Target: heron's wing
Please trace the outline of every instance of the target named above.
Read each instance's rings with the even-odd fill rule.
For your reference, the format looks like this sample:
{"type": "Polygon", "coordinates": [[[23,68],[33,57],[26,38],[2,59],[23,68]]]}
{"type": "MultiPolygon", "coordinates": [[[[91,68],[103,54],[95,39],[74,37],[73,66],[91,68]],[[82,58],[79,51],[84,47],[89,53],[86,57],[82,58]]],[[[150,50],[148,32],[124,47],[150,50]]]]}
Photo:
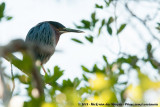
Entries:
{"type": "Polygon", "coordinates": [[[49,23],[45,22],[41,22],[43,23],[40,23],[34,27],[32,28],[31,28],[26,37],[26,42],[32,42],[45,45],[52,45],[52,47],[55,43],[54,44],[55,40],[53,40],[54,38],[55,33],[52,29],[49,23]]]}
{"type": "Polygon", "coordinates": [[[44,49],[45,48],[46,50],[50,50],[51,52],[48,53],[47,51],[44,51],[36,49],[34,50],[35,58],[40,60],[42,63],[42,64],[47,62],[53,53],[54,53],[56,40],[55,35],[55,34],[54,30],[53,30],[48,22],[43,22],[41,23],[40,23],[34,27],[32,28],[31,28],[26,37],[26,40],[24,40],[28,43],[33,43],[40,46],[40,47],[44,49]]]}

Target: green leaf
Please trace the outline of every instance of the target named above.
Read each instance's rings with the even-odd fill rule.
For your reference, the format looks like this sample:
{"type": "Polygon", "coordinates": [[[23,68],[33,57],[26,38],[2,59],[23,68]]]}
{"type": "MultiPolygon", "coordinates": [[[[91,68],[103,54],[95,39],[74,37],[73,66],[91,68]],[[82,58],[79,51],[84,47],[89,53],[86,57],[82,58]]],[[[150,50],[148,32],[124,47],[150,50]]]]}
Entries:
{"type": "Polygon", "coordinates": [[[103,19],[101,23],[101,27],[103,27],[105,23],[105,19],[103,19]]]}
{"type": "Polygon", "coordinates": [[[0,5],[0,21],[1,19],[2,18],[4,17],[5,3],[3,1],[0,5]]]}
{"type": "Polygon", "coordinates": [[[95,4],[95,7],[101,9],[103,9],[103,6],[101,5],[95,4]]]}
{"type": "Polygon", "coordinates": [[[101,25],[98,32],[98,37],[101,33],[101,31],[103,27],[105,24],[105,19],[103,19],[101,23],[101,25]]]}
{"type": "Polygon", "coordinates": [[[14,17],[9,16],[6,17],[7,20],[10,20],[14,17]]]}
{"type": "Polygon", "coordinates": [[[90,36],[85,36],[85,37],[89,42],[93,43],[93,36],[89,35],[90,36]]]}
{"type": "Polygon", "coordinates": [[[84,25],[80,26],[75,24],[75,26],[79,29],[89,29],[90,31],[91,22],[87,20],[81,20],[81,23],[84,25]]]}
{"type": "Polygon", "coordinates": [[[122,24],[118,30],[117,33],[118,35],[126,26],[126,24],[122,24]]]}
{"type": "Polygon", "coordinates": [[[52,84],[56,82],[63,74],[64,71],[63,70],[59,70],[61,69],[57,66],[55,66],[54,69],[54,74],[53,75],[49,74],[51,75],[46,75],[44,76],[46,84],[47,83],[51,83],[49,84],[53,83],[52,84]]]}
{"type": "Polygon", "coordinates": [[[91,15],[92,22],[92,26],[95,27],[95,26],[98,21],[98,19],[96,17],[96,12],[93,12],[91,15]]]}
{"type": "Polygon", "coordinates": [[[79,26],[75,24],[76,28],[80,29],[84,29],[84,27],[83,26],[79,26]]]}
{"type": "Polygon", "coordinates": [[[74,85],[71,81],[70,79],[66,80],[63,80],[63,88],[68,87],[73,87],[74,85]]]}
{"type": "Polygon", "coordinates": [[[100,27],[98,31],[98,37],[101,33],[102,27],[100,27]]]}
{"type": "Polygon", "coordinates": [[[104,0],[104,3],[105,1],[107,8],[113,0],[108,0],[110,1],[106,0],[108,1],[104,0]]]}
{"type": "Polygon", "coordinates": [[[107,30],[110,35],[112,35],[112,28],[110,26],[111,23],[114,22],[114,18],[112,17],[111,16],[108,20],[107,24],[106,28],[107,26],[107,30]]]}
{"type": "Polygon", "coordinates": [[[152,52],[153,54],[152,47],[151,43],[148,43],[147,46],[147,54],[150,59],[151,57],[152,59],[153,55],[152,52]]]}
{"type": "Polygon", "coordinates": [[[79,85],[81,81],[77,78],[75,78],[73,82],[75,89],[78,85],[79,87],[79,85]]]}
{"type": "Polygon", "coordinates": [[[107,26],[107,30],[110,35],[112,35],[112,29],[108,24],[107,26]]]}
{"type": "Polygon", "coordinates": [[[124,74],[124,70],[123,69],[119,69],[120,73],[119,71],[120,74],[124,74]]]}
{"type": "Polygon", "coordinates": [[[0,10],[3,11],[5,10],[5,3],[3,1],[0,5],[0,10]]]}
{"type": "Polygon", "coordinates": [[[31,82],[30,78],[25,75],[22,75],[18,77],[21,83],[25,84],[29,84],[29,82],[31,82]]]}
{"type": "Polygon", "coordinates": [[[52,80],[55,81],[62,76],[64,71],[59,69],[61,68],[57,66],[55,66],[54,69],[54,75],[51,77],[55,79],[52,80]]]}
{"type": "Polygon", "coordinates": [[[108,61],[106,57],[106,56],[103,55],[104,62],[105,61],[108,65],[108,61]]]}
{"type": "Polygon", "coordinates": [[[101,71],[95,63],[92,70],[92,73],[97,72],[101,72],[101,71]]]}
{"type": "Polygon", "coordinates": [[[31,70],[33,66],[33,62],[34,64],[33,59],[29,54],[28,55],[25,51],[23,54],[23,60],[20,64],[19,62],[19,66],[23,67],[24,72],[29,72],[29,73],[33,70],[31,70]]]}
{"type": "Polygon", "coordinates": [[[91,23],[91,22],[87,20],[83,20],[80,22],[82,22],[84,26],[82,26],[86,29],[90,29],[91,23]]]}
{"type": "Polygon", "coordinates": [[[78,87],[81,81],[77,78],[76,77],[73,81],[73,83],[70,79],[66,80],[63,80],[62,90],[63,89],[67,87],[74,87],[74,88],[78,87]]]}
{"type": "Polygon", "coordinates": [[[70,39],[78,43],[83,44],[83,42],[75,38],[70,39]]]}
{"type": "Polygon", "coordinates": [[[111,16],[108,20],[107,25],[110,25],[113,21],[114,23],[114,18],[112,17],[111,16]]]}
{"type": "Polygon", "coordinates": [[[88,72],[90,72],[86,67],[82,65],[81,67],[83,71],[88,72]]]}
{"type": "Polygon", "coordinates": [[[138,60],[139,60],[137,56],[132,56],[130,55],[126,58],[122,57],[117,59],[117,63],[121,65],[121,64],[125,63],[129,64],[132,68],[138,68],[137,64],[138,60]]]}
{"type": "Polygon", "coordinates": [[[92,71],[89,73],[101,72],[101,73],[105,73],[106,71],[106,67],[104,67],[101,69],[96,65],[98,64],[94,64],[92,71]]]}
{"type": "Polygon", "coordinates": [[[88,78],[84,75],[86,74],[84,74],[82,75],[84,80],[88,82],[88,78]]]}
{"type": "Polygon", "coordinates": [[[81,87],[79,90],[79,93],[82,94],[86,93],[91,94],[92,93],[92,89],[91,91],[90,87],[86,86],[85,87],[81,87]]]}
{"type": "Polygon", "coordinates": [[[152,48],[152,47],[151,43],[148,43],[147,46],[147,52],[151,52],[152,48]]]}

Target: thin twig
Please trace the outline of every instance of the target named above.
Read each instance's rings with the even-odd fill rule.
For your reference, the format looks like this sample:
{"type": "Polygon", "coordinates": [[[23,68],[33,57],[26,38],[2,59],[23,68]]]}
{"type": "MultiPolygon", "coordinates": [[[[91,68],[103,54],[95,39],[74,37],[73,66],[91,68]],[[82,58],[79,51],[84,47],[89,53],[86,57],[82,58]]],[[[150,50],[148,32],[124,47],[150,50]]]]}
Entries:
{"type": "Polygon", "coordinates": [[[12,81],[13,86],[12,89],[12,95],[15,88],[15,84],[13,72],[13,67],[11,61],[10,63],[11,67],[11,71],[12,81]]]}
{"type": "MultiPolygon", "coordinates": [[[[45,52],[48,54],[52,53],[52,51],[54,51],[52,47],[47,46],[47,49],[44,45],[42,46],[41,44],[37,45],[32,43],[31,42],[28,46],[23,40],[19,39],[18,39],[16,40],[11,41],[8,45],[2,46],[0,46],[0,56],[1,56],[7,60],[7,61],[12,62],[12,64],[16,67],[21,71],[30,77],[31,77],[37,82],[35,82],[35,86],[38,87],[40,93],[43,93],[43,84],[44,84],[40,74],[35,65],[35,64],[34,62],[31,69],[31,73],[30,71],[27,72],[25,71],[23,66],[25,66],[21,63],[23,63],[23,60],[21,60],[12,54],[11,53],[18,51],[22,51],[20,52],[24,53],[24,51],[31,50],[28,52],[27,53],[33,54],[32,51],[36,50],[34,49],[45,52]],[[20,63],[21,65],[21,66],[19,65],[20,63]],[[36,74],[35,72],[36,69],[36,74]]],[[[50,83],[45,83],[48,84],[52,86],[54,84],[50,83]]],[[[57,86],[60,88],[60,85],[57,86]]],[[[56,81],[55,84],[57,84],[56,81]]]]}
{"type": "MultiPolygon", "coordinates": [[[[113,1],[114,9],[114,15],[115,23],[115,27],[116,31],[118,31],[117,24],[117,16],[116,12],[117,8],[117,2],[119,1],[115,1],[115,4],[113,1]]],[[[118,57],[121,53],[121,44],[120,40],[119,35],[118,36],[116,32],[117,41],[118,41],[119,48],[118,57]]]]}
{"type": "MultiPolygon", "coordinates": [[[[23,72],[29,76],[30,77],[32,77],[36,87],[38,90],[40,95],[44,95],[44,91],[43,87],[44,87],[43,79],[42,79],[40,74],[35,65],[35,62],[33,54],[33,49],[32,45],[33,46],[35,45],[30,44],[29,46],[32,46],[30,47],[28,47],[28,46],[23,40],[18,39],[16,40],[11,41],[8,45],[4,46],[0,46],[0,56],[4,57],[5,59],[9,61],[23,72]],[[11,54],[14,52],[15,52],[19,51],[23,53],[26,52],[29,57],[31,62],[29,63],[33,65],[31,66],[30,70],[32,70],[27,72],[26,71],[24,72],[23,64],[21,67],[19,64],[19,63],[23,63],[24,62],[18,59],[18,58],[11,54]]],[[[41,47],[37,48],[38,46],[37,47],[36,45],[34,48],[38,49],[41,47]]]]}
{"type": "Polygon", "coordinates": [[[160,43],[160,40],[157,36],[156,38],[156,34],[155,36],[149,27],[146,22],[146,20],[143,20],[132,12],[129,8],[127,3],[125,3],[125,6],[128,12],[135,18],[142,23],[152,37],[160,43]]]}

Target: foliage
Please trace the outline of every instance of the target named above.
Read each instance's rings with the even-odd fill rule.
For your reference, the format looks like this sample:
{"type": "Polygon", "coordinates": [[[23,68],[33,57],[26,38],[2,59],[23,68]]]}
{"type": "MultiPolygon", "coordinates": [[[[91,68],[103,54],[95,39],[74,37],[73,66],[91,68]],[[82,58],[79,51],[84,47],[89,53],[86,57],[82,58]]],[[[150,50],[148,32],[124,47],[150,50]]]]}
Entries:
{"type": "MultiPolygon", "coordinates": [[[[146,43],[146,56],[141,57],[141,58],[135,55],[123,54],[118,56],[113,62],[109,62],[107,56],[105,55],[102,56],[104,63],[103,67],[100,67],[96,64],[90,69],[85,66],[86,65],[81,65],[82,71],[83,71],[82,78],[75,78],[72,82],[70,78],[63,81],[61,85],[57,83],[57,80],[63,76],[63,71],[59,66],[55,66],[53,70],[48,70],[46,74],[42,76],[44,83],[44,95],[40,95],[40,94],[34,84],[34,80],[30,76],[23,74],[22,75],[18,74],[13,77],[26,87],[27,95],[28,100],[25,101],[23,107],[35,107],[35,105],[39,107],[76,107],[81,106],[92,107],[101,104],[101,106],[115,106],[117,105],[122,106],[126,106],[122,104],[128,104],[128,102],[134,104],[145,104],[145,94],[148,90],[152,90],[156,92],[160,89],[160,82],[157,78],[151,79],[148,74],[144,73],[142,68],[142,64],[150,64],[152,69],[159,71],[160,63],[155,59],[153,54],[154,50],[151,43],[146,43]],[[132,72],[135,72],[137,75],[133,78],[132,75],[128,75],[132,72]],[[131,77],[135,82],[129,82],[131,77]],[[121,79],[121,77],[126,77],[126,79],[121,79]]],[[[117,23],[117,18],[119,17],[110,16],[107,18],[97,19],[97,9],[101,9],[103,11],[111,6],[111,5],[115,1],[111,0],[104,0],[103,5],[96,3],[95,6],[96,11],[91,14],[90,20],[84,19],[81,21],[81,25],[75,25],[77,28],[82,29],[87,31],[98,32],[96,36],[90,34],[84,37],[86,40],[92,44],[94,40],[103,35],[101,31],[107,31],[108,35],[112,37],[114,32],[117,37],[118,35],[124,31],[128,23],[119,24],[119,28],[114,28],[112,25],[117,23]]],[[[25,70],[31,70],[30,66],[31,60],[27,60],[26,62],[20,63],[17,61],[17,65],[23,67],[25,66],[25,70]]],[[[73,41],[82,44],[86,43],[75,38],[72,38],[73,41]]],[[[159,22],[157,27],[155,28],[159,30],[159,22]]],[[[160,105],[160,100],[158,105],[160,105]]]]}
{"type": "Polygon", "coordinates": [[[2,2],[0,5],[0,21],[4,18],[7,20],[11,20],[13,18],[10,16],[5,15],[5,10],[6,6],[5,2],[2,2]]]}

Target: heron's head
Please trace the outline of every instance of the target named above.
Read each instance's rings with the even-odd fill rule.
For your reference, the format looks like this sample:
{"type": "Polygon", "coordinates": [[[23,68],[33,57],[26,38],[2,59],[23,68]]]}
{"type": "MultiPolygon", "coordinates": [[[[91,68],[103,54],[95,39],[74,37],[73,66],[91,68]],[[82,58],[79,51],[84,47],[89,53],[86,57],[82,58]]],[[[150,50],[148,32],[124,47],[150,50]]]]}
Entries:
{"type": "Polygon", "coordinates": [[[52,25],[52,26],[57,32],[61,34],[69,32],[79,33],[83,33],[84,32],[79,30],[67,28],[63,25],[61,23],[52,21],[48,21],[48,23],[52,25]]]}

